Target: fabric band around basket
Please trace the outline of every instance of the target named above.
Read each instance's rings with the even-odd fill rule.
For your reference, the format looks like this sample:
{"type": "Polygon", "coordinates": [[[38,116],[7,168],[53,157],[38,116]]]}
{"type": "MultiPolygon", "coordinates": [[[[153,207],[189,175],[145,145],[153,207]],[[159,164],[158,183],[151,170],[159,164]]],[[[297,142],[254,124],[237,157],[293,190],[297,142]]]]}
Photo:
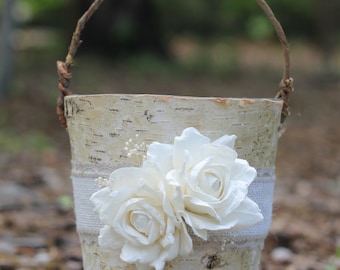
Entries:
{"type": "MultiPolygon", "coordinates": [[[[75,208],[77,224],[77,231],[84,236],[83,240],[87,240],[90,242],[97,241],[99,229],[104,225],[99,220],[97,215],[93,210],[93,204],[89,199],[94,192],[98,189],[98,185],[95,180],[98,176],[107,177],[110,175],[99,173],[90,173],[88,174],[80,172],[74,165],[71,176],[75,201],[75,208]]],[[[265,238],[268,232],[271,223],[272,201],[272,196],[274,187],[275,177],[274,168],[257,168],[258,174],[254,182],[250,185],[248,196],[258,204],[264,216],[264,220],[259,224],[242,232],[229,234],[230,242],[244,242],[244,240],[260,240],[265,238]]],[[[214,235],[218,236],[224,232],[216,233],[211,232],[210,236],[210,240],[214,239],[214,235]]]]}

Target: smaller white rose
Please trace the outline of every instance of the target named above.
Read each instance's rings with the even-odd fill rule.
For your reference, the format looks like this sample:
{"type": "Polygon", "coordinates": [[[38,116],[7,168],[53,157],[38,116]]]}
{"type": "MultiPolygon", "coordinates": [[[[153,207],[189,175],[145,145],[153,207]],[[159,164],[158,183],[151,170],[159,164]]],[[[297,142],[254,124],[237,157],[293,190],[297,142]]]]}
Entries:
{"type": "Polygon", "coordinates": [[[127,263],[134,264],[140,269],[147,267],[153,267],[157,270],[163,269],[165,262],[173,259],[180,255],[186,255],[190,253],[192,249],[192,242],[182,219],[177,217],[166,197],[163,177],[158,168],[154,166],[146,161],[142,168],[122,168],[114,171],[110,176],[108,186],[99,190],[90,197],[95,206],[95,210],[98,212],[100,220],[104,223],[104,227],[100,230],[99,241],[99,245],[103,250],[115,252],[120,249],[120,259],[127,263]]]}

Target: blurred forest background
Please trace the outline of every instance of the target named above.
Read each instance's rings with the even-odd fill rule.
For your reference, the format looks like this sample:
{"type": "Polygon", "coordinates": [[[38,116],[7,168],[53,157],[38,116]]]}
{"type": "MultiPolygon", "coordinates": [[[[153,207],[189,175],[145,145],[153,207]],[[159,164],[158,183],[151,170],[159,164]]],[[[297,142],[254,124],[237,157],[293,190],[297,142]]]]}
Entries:
{"type": "MultiPolygon", "coordinates": [[[[0,0],[0,269],[81,269],[81,261],[72,208],[72,191],[69,179],[70,157],[67,133],[60,127],[55,114],[55,104],[58,93],[55,60],[64,60],[76,22],[92,1],[84,0],[0,0]]],[[[206,96],[271,97],[275,95],[281,76],[283,61],[280,45],[272,26],[254,0],[107,0],[86,26],[82,36],[83,41],[75,60],[71,90],[78,94],[99,93],[153,93],[206,96]]],[[[340,129],[338,124],[340,113],[339,89],[340,77],[340,0],[267,0],[285,29],[291,47],[292,69],[296,89],[291,98],[292,113],[288,121],[287,131],[281,139],[277,159],[277,180],[272,230],[266,242],[262,269],[340,269],[340,129]]]]}
{"type": "MultiPolygon", "coordinates": [[[[80,50],[81,55],[90,54],[98,59],[108,59],[112,65],[126,63],[131,67],[135,65],[143,69],[153,69],[156,65],[177,69],[181,72],[189,72],[228,77],[244,68],[238,47],[246,44],[263,46],[264,52],[267,46],[279,46],[273,27],[254,1],[241,0],[237,1],[205,0],[170,1],[162,0],[117,0],[104,2],[103,6],[87,26],[82,36],[86,43],[80,50]]],[[[40,0],[4,0],[0,3],[1,17],[1,40],[0,91],[2,99],[15,94],[18,87],[13,79],[23,65],[35,66],[64,56],[77,20],[90,4],[91,0],[40,0]]],[[[276,1],[270,3],[287,33],[293,48],[312,53],[316,61],[321,61],[315,71],[322,72],[326,75],[337,75],[337,48],[339,44],[340,36],[338,29],[340,5],[337,0],[329,0],[326,4],[323,0],[276,1]]]]}

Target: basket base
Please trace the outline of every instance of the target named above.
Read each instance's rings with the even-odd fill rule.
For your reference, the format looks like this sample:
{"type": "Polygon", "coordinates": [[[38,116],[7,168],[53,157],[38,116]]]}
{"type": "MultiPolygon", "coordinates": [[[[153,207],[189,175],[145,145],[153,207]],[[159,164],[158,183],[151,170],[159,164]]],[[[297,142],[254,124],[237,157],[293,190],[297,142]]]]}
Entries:
{"type": "MultiPolygon", "coordinates": [[[[258,270],[261,260],[261,254],[263,245],[263,241],[255,241],[251,244],[248,240],[247,246],[253,244],[254,248],[247,247],[241,248],[229,247],[216,253],[216,245],[221,245],[221,243],[212,242],[196,245],[193,252],[190,257],[179,257],[172,261],[166,263],[164,270],[185,270],[197,270],[216,269],[233,270],[237,269],[244,270],[258,270]]],[[[136,270],[137,268],[133,265],[127,264],[118,259],[120,255],[116,254],[110,254],[101,252],[99,246],[95,243],[90,243],[83,241],[81,245],[83,256],[84,270],[136,270]]]]}

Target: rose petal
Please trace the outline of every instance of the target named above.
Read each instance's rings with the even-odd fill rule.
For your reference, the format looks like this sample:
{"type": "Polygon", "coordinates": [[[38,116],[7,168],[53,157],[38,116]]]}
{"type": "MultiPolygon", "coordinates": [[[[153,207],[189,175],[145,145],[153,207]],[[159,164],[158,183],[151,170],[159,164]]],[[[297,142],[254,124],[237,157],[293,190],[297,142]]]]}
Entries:
{"type": "Polygon", "coordinates": [[[180,225],[181,226],[179,230],[175,233],[181,234],[179,236],[179,255],[184,256],[186,256],[193,252],[193,245],[191,237],[188,232],[187,229],[186,224],[183,222],[181,222],[180,225]]]}
{"type": "Polygon", "coordinates": [[[219,217],[214,208],[208,203],[191,196],[185,196],[184,198],[184,202],[185,208],[187,212],[197,214],[202,216],[219,220],[219,217]]]}
{"type": "Polygon", "coordinates": [[[167,226],[168,224],[165,235],[160,239],[160,243],[163,248],[167,248],[171,246],[175,241],[175,239],[174,234],[176,229],[173,223],[173,222],[168,219],[167,226]]]}
{"type": "Polygon", "coordinates": [[[264,217],[263,216],[260,209],[256,203],[249,198],[248,197],[239,205],[240,206],[224,218],[226,219],[222,222],[227,222],[230,220],[237,220],[237,223],[231,229],[231,231],[241,231],[246,229],[257,224],[262,221],[264,217]]]}
{"type": "Polygon", "coordinates": [[[113,227],[115,231],[128,240],[132,243],[136,244],[149,245],[154,243],[165,230],[165,222],[162,210],[157,203],[152,202],[152,200],[148,198],[132,198],[122,205],[116,215],[114,219],[113,227]],[[136,214],[137,215],[142,215],[147,218],[148,226],[151,229],[147,232],[140,231],[131,220],[131,216],[136,214]],[[154,213],[158,211],[160,213],[154,213]],[[157,206],[159,209],[157,210],[157,206]]]}
{"type": "Polygon", "coordinates": [[[109,187],[105,187],[97,191],[91,195],[90,199],[95,206],[95,210],[97,213],[100,209],[105,203],[111,192],[111,191],[109,187]]]}
{"type": "Polygon", "coordinates": [[[149,145],[147,152],[147,160],[156,164],[158,164],[157,165],[164,175],[169,171],[172,169],[172,154],[173,146],[169,144],[164,144],[156,142],[153,142],[153,143],[149,145]]]}
{"type": "Polygon", "coordinates": [[[153,245],[146,245],[148,246],[142,245],[137,245],[139,246],[133,245],[128,242],[126,242],[123,247],[121,251],[120,258],[124,261],[131,264],[137,263],[144,264],[152,264],[154,260],[158,257],[161,250],[160,250],[158,245],[157,244],[153,245]]]}
{"type": "MultiPolygon", "coordinates": [[[[147,265],[153,266],[156,270],[160,270],[164,268],[165,261],[169,261],[175,258],[179,255],[180,246],[182,245],[181,241],[180,232],[177,230],[174,236],[175,242],[166,249],[160,249],[158,245],[146,246],[136,246],[126,243],[123,248],[120,256],[122,260],[128,263],[134,263],[137,265],[140,270],[140,266],[144,267],[147,265]]],[[[185,242],[183,244],[185,247],[185,242]]]]}
{"type": "Polygon", "coordinates": [[[223,146],[210,144],[206,144],[201,147],[200,158],[200,160],[210,157],[214,162],[224,164],[222,165],[229,166],[233,166],[235,161],[237,157],[237,152],[235,151],[231,148],[223,146]]]}
{"type": "MultiPolygon", "coordinates": [[[[162,266],[164,261],[169,261],[174,259],[178,256],[188,256],[192,251],[192,241],[186,229],[184,222],[182,222],[183,230],[177,230],[174,234],[174,238],[175,240],[173,244],[169,246],[169,248],[161,251],[158,258],[152,264],[155,268],[163,266],[162,266]]],[[[162,269],[164,268],[159,268],[162,269]]]]}
{"type": "Polygon", "coordinates": [[[202,239],[206,241],[208,236],[207,230],[204,228],[205,229],[200,229],[198,225],[201,224],[202,220],[197,220],[195,215],[191,214],[187,213],[189,212],[184,212],[180,214],[182,214],[183,218],[188,226],[190,226],[194,234],[202,239]]]}
{"type": "Polygon", "coordinates": [[[217,145],[223,145],[231,148],[234,149],[235,144],[237,137],[236,135],[225,135],[221,137],[212,142],[212,144],[217,145]]]}
{"type": "Polygon", "coordinates": [[[150,230],[151,224],[151,217],[141,210],[139,209],[135,209],[130,215],[130,223],[134,226],[136,230],[143,234],[147,234],[150,230]]]}
{"type": "Polygon", "coordinates": [[[235,164],[232,170],[232,180],[242,181],[246,183],[248,187],[252,182],[253,182],[257,175],[257,172],[255,168],[249,166],[249,164],[246,160],[242,159],[236,159],[235,164]]]}
{"type": "Polygon", "coordinates": [[[207,240],[207,230],[215,231],[216,230],[226,230],[232,228],[236,225],[238,220],[234,218],[231,218],[227,219],[228,216],[223,219],[219,221],[217,219],[211,218],[207,216],[197,215],[199,214],[191,213],[187,212],[189,222],[188,223],[192,228],[195,234],[205,240],[207,240]],[[205,235],[201,235],[202,231],[205,235]]]}
{"type": "Polygon", "coordinates": [[[123,187],[131,187],[135,186],[138,181],[141,177],[142,179],[143,171],[141,168],[133,167],[124,167],[116,170],[110,175],[109,180],[109,187],[113,190],[118,190],[122,188],[123,187]]]}
{"type": "MultiPolygon", "coordinates": [[[[122,205],[125,200],[130,197],[131,192],[132,191],[127,188],[122,189],[120,190],[114,191],[110,193],[108,197],[103,197],[103,201],[101,207],[96,211],[98,212],[100,221],[107,225],[113,226],[114,218],[115,217],[119,208],[118,206],[122,205]]],[[[97,196],[101,194],[99,193],[98,192],[97,196]]],[[[95,194],[94,197],[96,197],[95,194]]]]}
{"type": "Polygon", "coordinates": [[[176,170],[174,169],[170,171],[166,174],[166,179],[168,184],[173,185],[180,185],[183,190],[185,193],[186,186],[185,175],[186,177],[185,166],[185,162],[181,168],[176,170]]]}
{"type": "Polygon", "coordinates": [[[174,140],[173,153],[173,164],[176,169],[181,169],[184,162],[186,163],[186,166],[190,167],[194,163],[198,156],[200,151],[200,147],[204,144],[210,143],[210,139],[200,133],[194,128],[190,127],[183,130],[181,136],[177,136],[174,140]]]}
{"type": "Polygon", "coordinates": [[[156,172],[154,170],[151,174],[151,169],[149,172],[145,172],[143,176],[142,175],[143,178],[138,181],[137,180],[134,184],[135,190],[132,186],[128,187],[132,190],[134,190],[132,197],[153,198],[159,202],[163,201],[164,192],[162,191],[164,188],[163,181],[163,177],[156,172]]]}
{"type": "Polygon", "coordinates": [[[110,226],[105,225],[104,227],[100,229],[100,231],[98,239],[98,243],[101,248],[111,250],[111,252],[117,249],[122,247],[124,242],[120,235],[115,232],[110,226]],[[114,242],[113,240],[114,238],[114,242]]]}
{"type": "Polygon", "coordinates": [[[230,171],[231,169],[220,164],[211,164],[212,157],[203,160],[193,167],[188,177],[187,184],[187,190],[186,194],[191,195],[197,197],[202,200],[209,202],[214,202],[218,201],[220,196],[223,194],[223,190],[228,188],[228,182],[230,171]],[[214,171],[216,171],[214,174],[215,178],[215,182],[219,182],[219,187],[217,191],[213,190],[212,183],[207,179],[207,175],[214,171]]]}
{"type": "Polygon", "coordinates": [[[214,203],[212,203],[212,205],[216,210],[219,214],[219,215],[223,217],[230,214],[233,211],[240,205],[247,196],[248,191],[247,187],[248,186],[243,183],[245,182],[236,181],[232,181],[229,186],[229,188],[225,196],[225,197],[218,202],[214,203]]]}

